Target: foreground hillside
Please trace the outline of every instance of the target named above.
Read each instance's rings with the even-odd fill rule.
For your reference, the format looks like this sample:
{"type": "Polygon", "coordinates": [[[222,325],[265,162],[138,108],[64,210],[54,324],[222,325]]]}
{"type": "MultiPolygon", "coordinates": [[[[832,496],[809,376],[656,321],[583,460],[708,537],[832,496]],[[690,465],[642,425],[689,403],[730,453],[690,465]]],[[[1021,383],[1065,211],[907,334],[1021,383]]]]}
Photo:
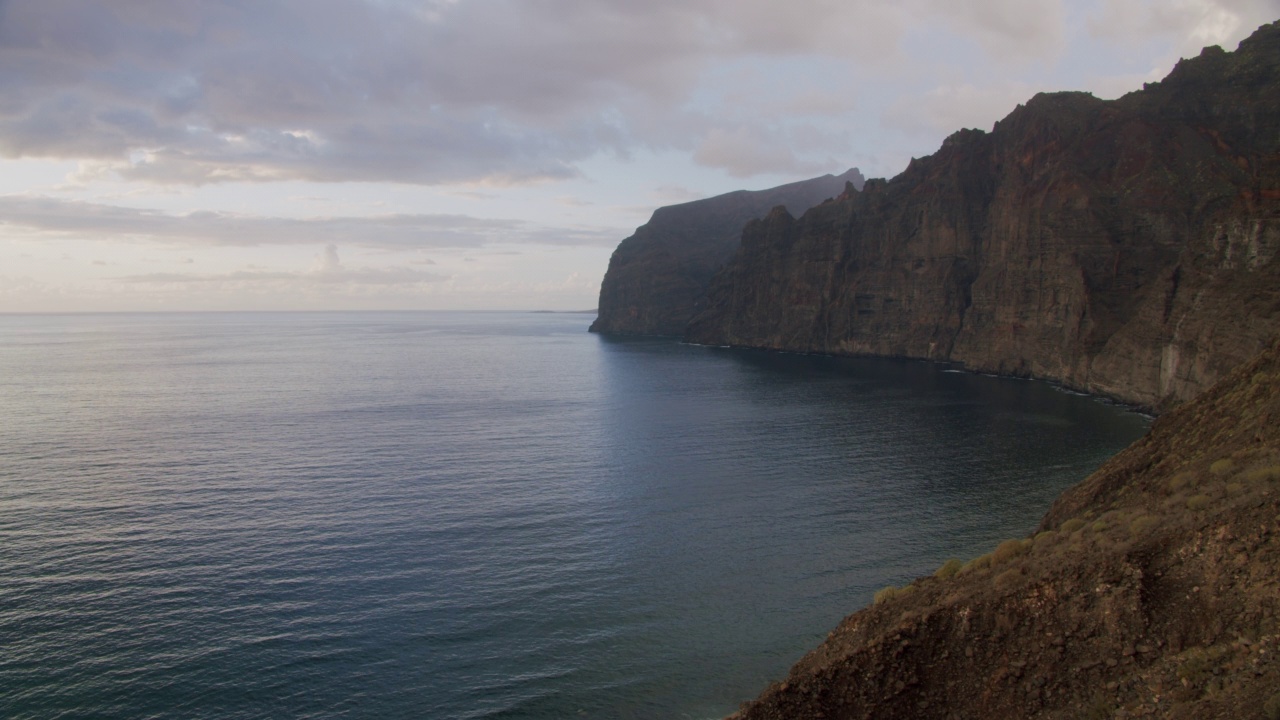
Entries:
{"type": "Polygon", "coordinates": [[[865,181],[856,167],[838,176],[829,175],[759,191],[737,191],[710,198],[657,209],[649,221],[621,243],[612,256],[600,291],[598,317],[591,327],[592,332],[620,334],[681,336],[702,299],[715,272],[722,268],[737,249],[742,229],[748,221],[763,217],[777,205],[797,214],[844,191],[847,183],[860,189],[865,181]]]}
{"type": "Polygon", "coordinates": [[[874,180],[796,218],[783,208],[746,227],[739,251],[713,281],[685,336],[692,342],[836,354],[901,356],[961,362],[969,369],[1049,379],[1159,410],[1193,397],[1261,349],[1280,329],[1280,23],[1262,27],[1231,54],[1215,47],[1177,65],[1168,78],[1113,102],[1078,93],[1040,94],[987,131],[963,130],[891,181],[874,180]]]}
{"type": "Polygon", "coordinates": [[[734,720],[797,718],[1113,718],[1136,717],[1239,720],[1280,718],[1280,345],[1280,341],[1199,397],[1160,417],[1147,435],[1056,501],[1034,536],[1003,542],[990,554],[964,563],[952,562],[907,587],[879,592],[876,604],[847,618],[781,682],[744,707],[734,720]]]}

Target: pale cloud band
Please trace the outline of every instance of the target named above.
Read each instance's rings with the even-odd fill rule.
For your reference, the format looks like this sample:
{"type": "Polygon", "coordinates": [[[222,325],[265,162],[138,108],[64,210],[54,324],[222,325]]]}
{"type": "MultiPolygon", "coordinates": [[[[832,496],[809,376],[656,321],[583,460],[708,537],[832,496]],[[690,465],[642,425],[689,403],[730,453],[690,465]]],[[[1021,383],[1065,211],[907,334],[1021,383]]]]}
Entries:
{"type": "Polygon", "coordinates": [[[147,242],[171,245],[247,247],[269,245],[352,245],[390,250],[473,248],[495,245],[520,245],[612,247],[625,233],[619,228],[547,227],[512,219],[489,219],[447,214],[397,214],[361,217],[282,218],[206,211],[179,214],[38,196],[0,196],[0,227],[11,237],[45,238],[50,237],[105,241],[147,242]]]}

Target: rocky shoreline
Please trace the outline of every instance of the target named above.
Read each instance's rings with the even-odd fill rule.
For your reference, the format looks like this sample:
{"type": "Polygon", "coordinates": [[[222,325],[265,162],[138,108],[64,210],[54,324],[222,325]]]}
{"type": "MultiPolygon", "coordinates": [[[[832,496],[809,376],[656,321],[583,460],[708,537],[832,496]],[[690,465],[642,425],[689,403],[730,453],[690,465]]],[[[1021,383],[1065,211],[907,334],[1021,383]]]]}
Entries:
{"type": "MultiPolygon", "coordinates": [[[[799,718],[1202,718],[1280,720],[1280,377],[1280,57],[1279,22],[1261,28],[1231,53],[1214,46],[1179,64],[1165,80],[1110,102],[1082,93],[1039,94],[988,131],[962,130],[892,180],[872,180],[806,210],[778,207],[747,224],[736,247],[713,273],[700,264],[702,290],[686,291],[659,324],[644,297],[669,310],[672,293],[619,293],[623,285],[664,287],[679,269],[667,246],[640,232],[620,247],[601,291],[599,332],[682,334],[687,342],[837,355],[906,357],[956,363],[967,370],[1043,379],[1157,412],[1151,432],[1059,498],[1030,537],[1010,539],[980,558],[950,561],[931,576],[879,592],[873,605],[848,617],[788,674],[732,717],[736,720],[799,718]],[[665,264],[622,261],[665,252],[665,264]]],[[[690,248],[704,241],[693,231],[679,237],[690,248]]]]}
{"type": "MultiPolygon", "coordinates": [[[[602,287],[597,332],[680,334],[690,342],[841,355],[892,356],[953,361],[973,370],[1044,379],[1158,411],[1194,397],[1280,334],[1280,24],[1264,26],[1232,53],[1215,47],[1179,64],[1167,79],[1110,102],[1082,93],[1041,94],[986,131],[962,130],[892,180],[870,180],[802,213],[781,206],[746,225],[732,257],[714,274],[697,265],[706,287],[700,296],[666,240],[640,232],[619,246],[602,287]],[[685,286],[680,313],[668,313],[670,292],[620,292],[619,287],[659,288],[685,286]],[[667,263],[633,261],[647,255],[667,263]]],[[[705,242],[691,219],[677,244],[690,252],[705,242]]]]}
{"type": "Polygon", "coordinates": [[[981,558],[946,563],[932,576],[878,593],[875,604],[845,619],[822,644],[794,666],[789,675],[733,716],[735,720],[798,718],[1171,718],[1274,719],[1280,716],[1280,518],[1280,342],[1196,399],[1159,417],[1148,434],[1057,500],[1032,536],[1006,541],[981,558]]]}

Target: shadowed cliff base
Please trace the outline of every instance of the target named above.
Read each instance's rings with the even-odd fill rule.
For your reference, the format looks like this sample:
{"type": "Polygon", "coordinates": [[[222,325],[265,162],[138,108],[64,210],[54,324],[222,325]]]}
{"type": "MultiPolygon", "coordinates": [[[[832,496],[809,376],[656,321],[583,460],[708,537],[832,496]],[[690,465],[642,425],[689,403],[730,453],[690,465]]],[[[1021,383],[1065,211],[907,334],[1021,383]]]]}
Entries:
{"type": "Polygon", "coordinates": [[[1177,65],[1168,78],[1111,102],[1083,93],[1040,94],[996,124],[991,133],[965,129],[949,137],[935,155],[915,160],[893,181],[873,180],[797,217],[782,207],[746,227],[737,254],[714,279],[684,337],[698,343],[846,355],[896,356],[956,361],[973,370],[1042,378],[1158,411],[1189,399],[1259,351],[1280,328],[1280,23],[1262,27],[1230,54],[1214,46],[1177,65]]]}
{"type": "Polygon", "coordinates": [[[855,167],[838,176],[828,175],[760,191],[739,191],[692,202],[657,209],[649,221],[616,248],[602,283],[597,320],[589,327],[592,332],[638,335],[681,336],[706,293],[711,277],[725,264],[737,249],[744,225],[767,214],[773,208],[780,205],[798,214],[845,191],[847,183],[861,189],[865,179],[855,167]]]}
{"type": "Polygon", "coordinates": [[[1057,500],[1033,536],[1002,543],[989,554],[966,562],[953,561],[904,588],[887,588],[876,595],[875,604],[847,618],[780,683],[774,685],[732,717],[736,720],[796,718],[1156,718],[1274,720],[1280,716],[1280,513],[1280,341],[1255,360],[1237,369],[1205,394],[1157,419],[1150,433],[1057,500]]]}

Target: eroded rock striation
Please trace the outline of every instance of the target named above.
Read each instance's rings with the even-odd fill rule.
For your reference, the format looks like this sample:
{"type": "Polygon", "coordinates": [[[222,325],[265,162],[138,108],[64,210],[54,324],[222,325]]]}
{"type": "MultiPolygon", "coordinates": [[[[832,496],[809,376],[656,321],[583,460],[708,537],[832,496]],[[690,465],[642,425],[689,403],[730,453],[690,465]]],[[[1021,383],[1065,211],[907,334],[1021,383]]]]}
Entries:
{"type": "MultiPolygon", "coordinates": [[[[1280,23],[1262,27],[1230,54],[1215,46],[1179,63],[1167,78],[1112,102],[1081,93],[1039,94],[987,131],[958,131],[932,156],[918,159],[891,181],[873,180],[799,216],[779,207],[746,227],[737,254],[714,279],[684,337],[692,342],[851,355],[867,354],[958,361],[969,369],[1043,378],[1159,410],[1191,398],[1261,349],[1280,329],[1280,23]]],[[[655,265],[646,282],[682,284],[692,293],[697,282],[672,279],[655,265]]],[[[640,301],[612,303],[641,318],[650,312],[640,301]]],[[[664,332],[680,319],[671,313],[661,315],[664,332]]]]}
{"type": "Polygon", "coordinates": [[[620,334],[681,336],[714,275],[736,251],[745,223],[765,216],[773,207],[782,206],[797,214],[844,191],[847,183],[860,189],[865,181],[856,167],[838,176],[830,175],[759,191],[738,191],[697,201],[658,208],[649,221],[621,243],[613,254],[601,288],[597,319],[590,328],[593,332],[620,334]]]}
{"type": "Polygon", "coordinates": [[[881,590],[874,605],[846,618],[821,645],[796,664],[784,682],[776,683],[734,715],[734,720],[992,718],[1166,718],[1192,720],[1274,720],[1280,716],[1280,423],[1280,342],[1197,398],[1159,417],[1146,437],[1125,450],[1056,502],[1032,537],[1004,542],[990,554],[964,563],[952,562],[906,587],[881,590]]]}

